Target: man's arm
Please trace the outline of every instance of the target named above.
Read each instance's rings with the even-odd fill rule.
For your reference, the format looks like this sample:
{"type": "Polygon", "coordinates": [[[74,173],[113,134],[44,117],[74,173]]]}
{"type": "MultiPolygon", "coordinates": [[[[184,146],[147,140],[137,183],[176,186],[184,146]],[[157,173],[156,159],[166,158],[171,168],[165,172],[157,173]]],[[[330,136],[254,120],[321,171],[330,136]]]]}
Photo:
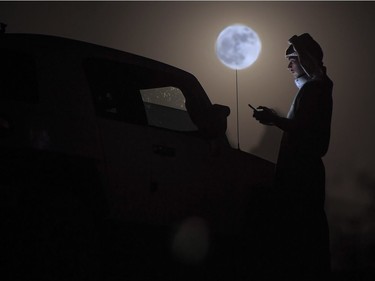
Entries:
{"type": "Polygon", "coordinates": [[[303,129],[308,129],[313,127],[319,113],[319,93],[315,90],[316,84],[312,82],[310,85],[306,85],[300,94],[300,97],[296,105],[297,106],[295,118],[291,119],[285,118],[280,116],[273,110],[269,108],[263,106],[259,106],[258,110],[254,111],[253,117],[263,124],[268,125],[272,125],[276,126],[282,130],[287,132],[291,132],[303,129]]]}
{"type": "Polygon", "coordinates": [[[289,131],[294,130],[296,126],[294,120],[289,119],[287,118],[281,117],[273,110],[264,106],[259,106],[254,112],[253,117],[261,123],[265,125],[278,126],[281,130],[285,131],[289,131]]]}

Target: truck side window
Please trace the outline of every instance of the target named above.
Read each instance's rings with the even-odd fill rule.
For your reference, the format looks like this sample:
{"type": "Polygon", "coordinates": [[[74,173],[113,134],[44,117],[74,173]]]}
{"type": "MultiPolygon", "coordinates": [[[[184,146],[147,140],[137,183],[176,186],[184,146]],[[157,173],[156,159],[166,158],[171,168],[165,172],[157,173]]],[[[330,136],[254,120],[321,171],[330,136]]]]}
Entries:
{"type": "Polygon", "coordinates": [[[191,120],[189,115],[185,107],[185,98],[182,92],[178,88],[171,86],[173,83],[172,79],[161,71],[144,67],[139,65],[125,63],[99,58],[89,58],[84,61],[84,68],[86,73],[96,109],[96,114],[101,117],[141,125],[145,125],[167,129],[182,132],[194,132],[198,130],[191,120]]]}
{"type": "Polygon", "coordinates": [[[0,51],[0,100],[8,100],[21,101],[29,103],[36,103],[39,101],[38,92],[38,86],[36,72],[36,64],[34,58],[30,55],[1,48],[0,51]]]}
{"type": "Polygon", "coordinates": [[[180,89],[173,87],[163,87],[161,88],[141,89],[140,92],[145,106],[148,124],[152,126],[169,129],[177,131],[184,131],[189,132],[198,130],[191,120],[185,107],[185,99],[180,89]]]}
{"type": "Polygon", "coordinates": [[[136,124],[143,125],[147,125],[147,119],[142,99],[137,89],[132,81],[127,74],[127,70],[122,67],[121,63],[103,59],[87,59],[84,63],[84,68],[87,76],[93,99],[97,115],[101,117],[136,124]]]}

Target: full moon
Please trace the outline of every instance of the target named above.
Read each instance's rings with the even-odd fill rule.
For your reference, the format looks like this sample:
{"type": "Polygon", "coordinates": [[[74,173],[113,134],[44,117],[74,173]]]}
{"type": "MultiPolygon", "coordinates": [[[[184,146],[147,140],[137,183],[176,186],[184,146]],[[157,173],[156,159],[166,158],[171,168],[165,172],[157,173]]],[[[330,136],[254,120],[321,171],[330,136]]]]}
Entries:
{"type": "Polygon", "coordinates": [[[238,70],[247,68],[254,63],[257,59],[260,53],[261,49],[261,42],[256,32],[249,27],[244,25],[237,24],[226,27],[219,35],[216,41],[216,54],[220,61],[229,68],[238,70]]]}

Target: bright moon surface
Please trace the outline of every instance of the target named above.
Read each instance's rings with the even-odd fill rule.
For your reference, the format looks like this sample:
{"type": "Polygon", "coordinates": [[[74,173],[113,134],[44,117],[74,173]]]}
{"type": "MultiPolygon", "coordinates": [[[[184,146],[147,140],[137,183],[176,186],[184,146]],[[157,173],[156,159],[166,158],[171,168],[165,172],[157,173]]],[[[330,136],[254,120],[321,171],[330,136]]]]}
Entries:
{"type": "Polygon", "coordinates": [[[254,32],[251,28],[244,25],[238,25],[232,25],[225,28],[219,35],[216,42],[216,52],[217,56],[222,63],[228,67],[234,69],[240,70],[248,67],[254,63],[257,59],[260,53],[261,49],[261,42],[256,32],[254,32]]]}

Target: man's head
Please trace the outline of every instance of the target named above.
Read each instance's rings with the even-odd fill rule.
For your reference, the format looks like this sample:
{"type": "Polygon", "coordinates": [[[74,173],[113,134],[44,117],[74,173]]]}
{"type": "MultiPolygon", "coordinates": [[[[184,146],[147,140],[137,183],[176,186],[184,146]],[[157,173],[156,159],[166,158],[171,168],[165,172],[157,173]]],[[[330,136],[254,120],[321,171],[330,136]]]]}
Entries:
{"type": "Polygon", "coordinates": [[[288,40],[289,46],[286,51],[286,56],[291,62],[291,58],[298,61],[300,66],[307,75],[311,77],[321,74],[323,67],[323,52],[320,46],[307,32],[299,36],[295,35],[288,40]]]}

